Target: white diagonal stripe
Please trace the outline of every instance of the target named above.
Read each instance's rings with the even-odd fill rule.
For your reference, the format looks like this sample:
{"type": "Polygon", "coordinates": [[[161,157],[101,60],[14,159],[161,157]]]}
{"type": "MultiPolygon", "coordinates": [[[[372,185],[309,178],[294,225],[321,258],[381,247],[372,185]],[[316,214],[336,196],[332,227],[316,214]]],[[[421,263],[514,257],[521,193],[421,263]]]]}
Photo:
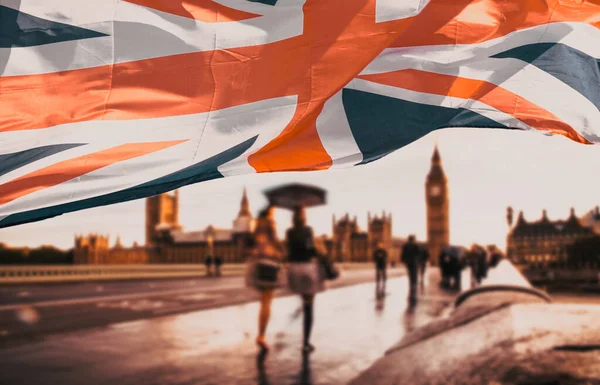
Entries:
{"type": "Polygon", "coordinates": [[[295,0],[281,7],[270,7],[270,12],[260,17],[235,22],[207,23],[147,8],[123,1],[96,0],[83,2],[70,0],[71,7],[60,8],[71,12],[67,15],[58,16],[51,2],[35,2],[27,7],[21,7],[21,11],[41,17],[107,34],[110,36],[55,43],[31,47],[14,47],[10,49],[0,49],[0,62],[6,62],[5,67],[0,76],[12,76],[38,74],[78,69],[155,58],[165,56],[267,44],[300,35],[303,30],[303,17],[302,6],[304,1],[295,0]],[[103,5],[113,12],[107,12],[103,5]]]}
{"type": "Polygon", "coordinates": [[[492,56],[519,46],[538,43],[561,43],[596,58],[600,58],[600,30],[586,23],[565,22],[547,24],[513,32],[505,36],[474,44],[443,45],[408,47],[387,48],[362,71],[361,75],[389,72],[405,68],[418,68],[426,63],[431,68],[437,66],[456,66],[470,63],[476,60],[486,59],[492,56]]]}
{"type": "Polygon", "coordinates": [[[355,140],[348,122],[342,102],[342,91],[341,90],[326,102],[321,113],[318,117],[316,122],[316,126],[321,142],[325,149],[332,159],[332,168],[343,168],[353,166],[359,163],[363,160],[362,154],[355,140]]]}

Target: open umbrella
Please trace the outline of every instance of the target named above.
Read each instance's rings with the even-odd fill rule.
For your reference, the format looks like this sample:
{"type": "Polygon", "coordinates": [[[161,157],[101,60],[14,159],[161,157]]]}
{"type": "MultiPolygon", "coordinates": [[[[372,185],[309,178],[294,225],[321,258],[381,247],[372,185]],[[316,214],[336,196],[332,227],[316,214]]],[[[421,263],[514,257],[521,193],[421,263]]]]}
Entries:
{"type": "Polygon", "coordinates": [[[265,192],[270,204],[276,207],[284,208],[292,210],[297,207],[312,207],[326,204],[326,197],[327,193],[324,189],[314,186],[299,184],[289,184],[270,189],[265,192]]]}

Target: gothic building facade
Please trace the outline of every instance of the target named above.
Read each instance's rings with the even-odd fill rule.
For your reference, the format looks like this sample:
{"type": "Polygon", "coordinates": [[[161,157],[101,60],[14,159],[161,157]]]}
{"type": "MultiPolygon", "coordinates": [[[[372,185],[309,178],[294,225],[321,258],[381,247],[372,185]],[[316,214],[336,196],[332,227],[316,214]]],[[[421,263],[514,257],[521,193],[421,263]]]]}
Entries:
{"type": "Polygon", "coordinates": [[[510,228],[507,238],[507,256],[513,263],[533,267],[563,267],[567,265],[568,249],[575,242],[592,237],[596,234],[600,234],[600,211],[596,208],[579,219],[575,214],[575,210],[571,209],[570,216],[565,220],[558,220],[550,221],[544,209],[541,218],[535,221],[527,221],[521,210],[515,223],[512,223],[512,209],[508,208],[507,218],[510,228]]]}
{"type": "Polygon", "coordinates": [[[151,249],[152,254],[151,262],[156,263],[203,263],[207,256],[221,257],[225,263],[241,263],[245,261],[245,247],[246,241],[253,231],[254,219],[251,214],[246,190],[244,190],[238,215],[234,220],[231,229],[222,229],[209,226],[205,229],[200,231],[184,232],[176,222],[170,223],[150,223],[146,226],[156,228],[155,241],[151,249]]]}
{"type": "Polygon", "coordinates": [[[449,198],[448,181],[443,169],[441,157],[438,149],[436,145],[431,161],[431,167],[426,179],[425,188],[426,204],[427,226],[427,243],[430,255],[430,260],[432,264],[437,265],[439,256],[443,247],[449,245],[449,198]]]}
{"type": "Polygon", "coordinates": [[[131,247],[124,247],[118,237],[115,245],[110,247],[108,235],[91,234],[86,236],[76,236],[74,248],[74,264],[128,264],[151,263],[203,263],[207,256],[221,256],[225,263],[239,263],[244,261],[244,243],[253,230],[254,220],[251,214],[247,195],[244,189],[238,215],[233,222],[232,229],[220,229],[209,225],[205,230],[188,232],[184,231],[179,223],[178,215],[179,207],[179,194],[177,190],[173,193],[167,193],[147,198],[146,203],[146,221],[145,228],[146,244],[142,246],[135,244],[131,247]]]}
{"type": "Polygon", "coordinates": [[[108,235],[94,234],[88,235],[75,235],[75,243],[73,253],[73,260],[74,264],[104,264],[108,262],[110,249],[108,235]]]}
{"type": "Polygon", "coordinates": [[[387,215],[384,211],[381,216],[372,216],[368,212],[368,220],[367,231],[362,231],[357,223],[357,217],[352,218],[347,214],[338,220],[333,215],[332,222],[332,235],[327,247],[330,255],[335,261],[342,262],[367,262],[372,261],[373,251],[377,246],[378,242],[382,242],[383,246],[391,257],[393,253],[392,246],[392,219],[391,214],[387,215]]]}

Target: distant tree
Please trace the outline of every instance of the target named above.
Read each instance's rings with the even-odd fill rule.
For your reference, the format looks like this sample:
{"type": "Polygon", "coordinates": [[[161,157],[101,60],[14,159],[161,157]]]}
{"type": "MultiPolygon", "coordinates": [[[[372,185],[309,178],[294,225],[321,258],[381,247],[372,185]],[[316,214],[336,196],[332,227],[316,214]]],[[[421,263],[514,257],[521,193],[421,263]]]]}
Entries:
{"type": "Polygon", "coordinates": [[[0,243],[0,264],[17,264],[24,260],[25,256],[25,249],[15,248],[10,248],[0,243]]]}
{"type": "Polygon", "coordinates": [[[26,248],[13,248],[0,244],[0,264],[53,264],[73,264],[73,250],[64,251],[50,246],[44,246],[32,249],[26,248]]]}

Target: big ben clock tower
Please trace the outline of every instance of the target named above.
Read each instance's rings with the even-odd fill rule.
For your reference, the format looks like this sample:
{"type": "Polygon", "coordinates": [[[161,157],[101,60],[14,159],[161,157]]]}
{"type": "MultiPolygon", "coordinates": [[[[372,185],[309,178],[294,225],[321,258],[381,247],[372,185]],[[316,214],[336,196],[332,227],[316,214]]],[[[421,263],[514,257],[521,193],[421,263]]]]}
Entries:
{"type": "Polygon", "coordinates": [[[426,180],[427,229],[427,239],[431,263],[438,266],[438,259],[441,249],[449,244],[449,197],[447,184],[447,180],[442,167],[440,154],[436,145],[432,158],[430,170],[426,180]]]}

